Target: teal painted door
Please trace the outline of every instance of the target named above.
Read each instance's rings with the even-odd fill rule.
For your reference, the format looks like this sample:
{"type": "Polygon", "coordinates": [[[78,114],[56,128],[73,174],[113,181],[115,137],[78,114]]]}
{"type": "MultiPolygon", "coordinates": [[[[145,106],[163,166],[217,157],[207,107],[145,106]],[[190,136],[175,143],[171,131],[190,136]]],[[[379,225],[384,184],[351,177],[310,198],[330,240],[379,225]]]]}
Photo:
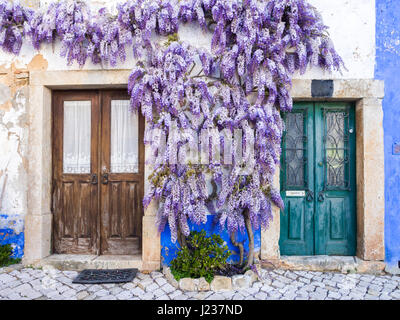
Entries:
{"type": "Polygon", "coordinates": [[[291,113],[283,115],[286,127],[282,145],[281,172],[281,194],[286,207],[281,212],[281,222],[280,249],[282,255],[355,255],[356,249],[356,204],[355,163],[355,128],[354,109],[351,104],[343,103],[321,103],[304,102],[296,103],[291,113]]]}

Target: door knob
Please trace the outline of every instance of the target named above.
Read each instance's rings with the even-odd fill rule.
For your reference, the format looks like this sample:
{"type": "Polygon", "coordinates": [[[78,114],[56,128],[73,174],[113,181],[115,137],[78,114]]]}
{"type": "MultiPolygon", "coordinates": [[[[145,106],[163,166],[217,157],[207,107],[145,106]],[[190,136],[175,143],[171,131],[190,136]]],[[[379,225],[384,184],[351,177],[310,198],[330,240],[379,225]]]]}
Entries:
{"type": "Polygon", "coordinates": [[[324,194],[321,190],[321,192],[319,192],[318,196],[318,200],[319,202],[323,202],[325,198],[324,199],[324,194]]]}
{"type": "Polygon", "coordinates": [[[98,179],[97,174],[92,174],[91,179],[91,184],[96,185],[97,185],[98,181],[98,179]]]}
{"type": "Polygon", "coordinates": [[[108,173],[104,173],[102,177],[102,184],[108,184],[108,180],[109,182],[108,177],[108,173]]]}
{"type": "Polygon", "coordinates": [[[319,167],[323,167],[323,162],[321,160],[318,164],[319,167]]]}
{"type": "Polygon", "coordinates": [[[314,195],[312,191],[310,190],[308,190],[307,193],[306,199],[309,203],[310,202],[314,200],[314,195]]]}

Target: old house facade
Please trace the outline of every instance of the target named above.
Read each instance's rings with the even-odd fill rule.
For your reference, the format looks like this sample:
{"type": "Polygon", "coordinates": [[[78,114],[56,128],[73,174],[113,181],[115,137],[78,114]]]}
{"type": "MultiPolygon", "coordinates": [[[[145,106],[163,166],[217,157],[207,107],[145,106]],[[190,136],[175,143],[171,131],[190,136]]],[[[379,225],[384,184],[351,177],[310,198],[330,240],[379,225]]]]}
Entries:
{"type": "MultiPolygon", "coordinates": [[[[151,172],[151,164],[144,165],[149,152],[143,143],[144,119],[129,114],[129,98],[126,92],[127,81],[134,60],[133,55],[115,68],[87,64],[82,68],[76,65],[67,67],[64,58],[59,57],[59,44],[45,46],[38,52],[25,43],[19,57],[0,52],[0,243],[13,243],[15,256],[23,257],[23,263],[70,263],[75,266],[120,267],[137,267],[143,270],[154,270],[170,260],[175,249],[170,242],[168,228],[160,236],[155,225],[156,203],[143,210],[141,200],[148,186],[147,178],[151,172]]],[[[378,267],[387,266],[388,270],[397,271],[400,252],[398,215],[400,182],[399,147],[400,139],[397,128],[399,76],[395,69],[400,67],[399,4],[395,1],[372,0],[352,1],[309,0],[321,12],[337,50],[344,60],[347,70],[332,75],[313,68],[294,78],[292,92],[295,105],[294,111],[285,117],[287,131],[282,146],[282,166],[275,179],[285,203],[284,213],[275,209],[273,221],[267,230],[256,233],[255,239],[260,259],[275,262],[286,256],[357,256],[360,265],[369,262],[378,267]]],[[[210,38],[194,25],[186,25],[179,30],[179,38],[198,46],[209,46],[210,38]]],[[[89,1],[95,9],[105,5],[114,10],[117,1],[89,1]]],[[[46,6],[49,1],[30,1],[31,6],[46,6]]],[[[205,228],[214,232],[211,214],[205,228]]],[[[228,242],[228,235],[222,234],[228,242]]]]}

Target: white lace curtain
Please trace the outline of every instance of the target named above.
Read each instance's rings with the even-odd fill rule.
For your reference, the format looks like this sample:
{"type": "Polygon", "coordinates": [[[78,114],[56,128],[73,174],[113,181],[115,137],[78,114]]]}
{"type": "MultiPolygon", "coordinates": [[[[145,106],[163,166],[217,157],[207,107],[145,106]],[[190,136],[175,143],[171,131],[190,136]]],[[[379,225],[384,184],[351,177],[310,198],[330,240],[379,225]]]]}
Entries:
{"type": "Polygon", "coordinates": [[[136,173],[139,171],[138,162],[138,118],[137,113],[130,112],[130,104],[129,100],[112,100],[111,105],[111,172],[118,173],[136,173]]]}
{"type": "Polygon", "coordinates": [[[74,174],[90,173],[90,158],[91,136],[91,101],[64,101],[64,113],[63,156],[63,173],[74,174]]]}

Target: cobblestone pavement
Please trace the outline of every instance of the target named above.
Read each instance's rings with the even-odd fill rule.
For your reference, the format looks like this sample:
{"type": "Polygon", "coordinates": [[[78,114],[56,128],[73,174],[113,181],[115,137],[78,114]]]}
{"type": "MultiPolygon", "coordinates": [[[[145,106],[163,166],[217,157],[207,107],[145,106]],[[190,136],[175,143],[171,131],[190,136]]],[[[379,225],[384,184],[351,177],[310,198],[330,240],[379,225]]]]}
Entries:
{"type": "Polygon", "coordinates": [[[168,300],[172,299],[177,300],[202,299],[211,300],[262,300],[301,299],[306,300],[367,299],[400,300],[400,276],[382,275],[378,276],[362,274],[348,274],[296,271],[275,270],[271,271],[262,270],[260,275],[262,280],[254,283],[251,288],[238,291],[226,292],[185,292],[176,289],[168,283],[162,273],[153,271],[150,275],[139,273],[133,282],[124,284],[83,285],[71,283],[78,273],[73,271],[61,271],[53,269],[43,269],[24,268],[20,267],[0,268],[0,300],[33,299],[56,299],[91,300],[95,299],[106,300],[147,300],[151,299],[168,300]]]}

